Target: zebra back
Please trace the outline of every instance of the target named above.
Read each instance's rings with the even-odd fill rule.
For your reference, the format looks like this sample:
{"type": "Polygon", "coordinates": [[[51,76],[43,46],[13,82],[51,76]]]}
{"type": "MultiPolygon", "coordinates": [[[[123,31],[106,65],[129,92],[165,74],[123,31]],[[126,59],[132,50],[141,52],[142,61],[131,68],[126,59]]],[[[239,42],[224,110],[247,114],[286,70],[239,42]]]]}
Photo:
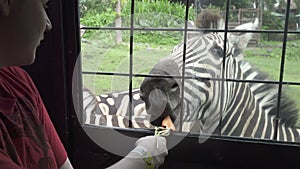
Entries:
{"type": "MultiPolygon", "coordinates": [[[[131,105],[129,101],[129,92],[127,91],[116,93],[96,95],[87,88],[83,86],[83,118],[84,124],[87,124],[101,126],[118,127],[125,128],[129,128],[130,119],[129,118],[129,106],[131,105]]],[[[144,102],[139,99],[139,90],[132,90],[133,98],[132,96],[133,113],[131,119],[132,128],[143,128],[154,129],[154,126],[150,124],[149,119],[149,115],[145,111],[144,102]]]]}
{"type": "MultiPolygon", "coordinates": [[[[84,124],[94,125],[99,126],[116,127],[125,128],[134,128],[139,129],[137,128],[148,129],[153,129],[156,127],[150,123],[149,118],[149,114],[145,114],[145,105],[143,101],[136,95],[139,95],[139,89],[135,89],[132,91],[133,95],[133,99],[132,103],[134,112],[131,121],[133,126],[129,127],[129,111],[124,109],[125,108],[124,104],[128,103],[128,95],[129,91],[123,91],[116,93],[112,93],[106,94],[96,95],[87,88],[85,86],[83,89],[83,104],[84,110],[83,114],[84,116],[84,124]],[[118,104],[112,104],[116,102],[118,104]]],[[[195,127],[193,122],[183,122],[183,129],[182,131],[186,132],[190,132],[191,128],[195,127]]]]}

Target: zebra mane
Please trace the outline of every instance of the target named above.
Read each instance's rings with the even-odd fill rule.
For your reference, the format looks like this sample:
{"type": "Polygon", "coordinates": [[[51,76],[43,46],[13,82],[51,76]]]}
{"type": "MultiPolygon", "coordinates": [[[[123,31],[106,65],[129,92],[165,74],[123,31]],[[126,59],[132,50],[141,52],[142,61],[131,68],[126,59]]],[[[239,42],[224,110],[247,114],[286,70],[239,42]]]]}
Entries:
{"type": "MultiPolygon", "coordinates": [[[[262,103],[261,107],[265,110],[269,110],[268,115],[272,116],[276,116],[278,109],[277,103],[278,97],[278,88],[276,84],[268,83],[249,83],[250,88],[253,92],[254,96],[260,104],[261,103],[262,103]]],[[[298,118],[298,110],[296,107],[295,101],[288,97],[284,89],[286,88],[283,88],[280,101],[279,114],[280,112],[279,117],[282,123],[286,123],[284,124],[289,127],[293,127],[296,125],[298,118]]],[[[260,81],[266,81],[271,79],[268,74],[262,71],[261,71],[256,67],[243,59],[238,61],[241,69],[244,73],[245,77],[249,77],[244,80],[252,80],[254,79],[260,81]]]]}

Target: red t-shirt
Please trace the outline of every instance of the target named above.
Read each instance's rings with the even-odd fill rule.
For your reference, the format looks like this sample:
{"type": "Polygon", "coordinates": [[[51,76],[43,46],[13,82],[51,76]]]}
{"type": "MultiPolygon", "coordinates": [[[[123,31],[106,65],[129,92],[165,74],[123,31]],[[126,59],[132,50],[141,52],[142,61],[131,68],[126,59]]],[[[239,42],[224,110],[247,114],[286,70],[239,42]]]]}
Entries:
{"type": "Polygon", "coordinates": [[[65,150],[61,142],[49,117],[46,109],[39,94],[37,89],[29,76],[25,71],[18,67],[5,67],[0,69],[0,169],[28,169],[57,169],[65,162],[67,155],[65,150]]]}

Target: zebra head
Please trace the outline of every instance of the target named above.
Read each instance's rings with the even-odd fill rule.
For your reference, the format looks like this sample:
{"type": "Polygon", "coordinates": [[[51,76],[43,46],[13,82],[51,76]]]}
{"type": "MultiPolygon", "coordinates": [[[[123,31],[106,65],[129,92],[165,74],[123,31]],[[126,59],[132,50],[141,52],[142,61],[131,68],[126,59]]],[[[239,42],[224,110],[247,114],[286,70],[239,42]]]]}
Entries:
{"type": "Polygon", "coordinates": [[[153,125],[160,126],[164,117],[170,116],[173,122],[177,120],[182,110],[184,121],[199,120],[203,119],[207,115],[205,112],[209,107],[216,103],[214,99],[219,99],[213,97],[215,92],[218,92],[219,88],[214,84],[219,82],[207,80],[213,78],[220,78],[222,74],[223,57],[225,53],[226,58],[232,58],[232,48],[227,42],[226,47],[226,51],[224,54],[224,41],[222,36],[217,33],[207,33],[187,39],[185,61],[183,63],[183,45],[175,50],[172,54],[160,60],[153,68],[150,72],[150,74],[162,76],[165,77],[146,77],[140,87],[140,97],[145,103],[147,113],[151,115],[151,122],[153,125]],[[183,82],[182,78],[183,76],[187,78],[183,82]],[[181,101],[182,96],[184,96],[183,101],[181,101]]]}
{"type": "MultiPolygon", "coordinates": [[[[294,106],[294,102],[286,97],[284,93],[281,96],[281,104],[278,108],[277,102],[278,96],[278,86],[272,84],[240,82],[235,80],[268,80],[267,76],[253,67],[247,62],[234,54],[236,46],[232,44],[230,40],[224,44],[224,37],[222,33],[205,33],[187,39],[186,45],[182,45],[176,48],[173,53],[159,61],[150,72],[153,76],[149,76],[145,78],[140,87],[140,97],[145,103],[147,112],[153,125],[160,126],[164,118],[169,116],[178,130],[179,125],[188,122],[199,122],[200,126],[199,131],[208,134],[212,134],[218,126],[221,134],[238,136],[268,138],[273,138],[276,129],[273,124],[275,124],[277,111],[281,113],[278,122],[282,129],[279,133],[287,133],[285,127],[293,127],[297,120],[297,110],[294,106]]],[[[293,137],[298,139],[300,131],[296,130],[298,135],[293,137]]],[[[283,134],[283,140],[287,140],[285,134],[283,134]]],[[[192,125],[191,130],[195,131],[192,125]]],[[[282,139],[281,136],[277,139],[282,139]]]]}
{"type": "Polygon", "coordinates": [[[150,74],[164,76],[171,76],[170,78],[163,78],[158,77],[152,78],[145,78],[140,88],[140,98],[145,102],[146,112],[151,115],[150,120],[153,125],[160,126],[164,117],[169,116],[174,120],[177,116],[180,111],[181,107],[180,94],[181,93],[180,88],[181,83],[180,79],[173,78],[172,76],[179,76],[181,75],[180,70],[176,62],[169,57],[163,59],[158,63],[156,65],[150,72],[150,74]]]}
{"type": "MultiPolygon", "coordinates": [[[[141,99],[145,101],[147,111],[151,116],[152,124],[156,125],[160,125],[165,116],[170,116],[173,121],[177,119],[182,110],[183,112],[183,121],[201,120],[207,118],[208,110],[211,109],[216,112],[222,111],[219,105],[220,99],[213,96],[220,95],[220,82],[208,80],[222,77],[222,72],[225,72],[226,78],[230,78],[233,74],[234,68],[228,68],[238,60],[243,59],[243,51],[252,37],[253,33],[228,33],[226,45],[224,45],[224,33],[204,33],[196,32],[187,37],[185,61],[183,63],[183,52],[184,44],[182,43],[174,47],[172,54],[161,60],[156,64],[149,74],[169,76],[173,78],[153,77],[146,77],[140,88],[141,99]],[[182,83],[182,76],[189,77],[182,83]],[[223,70],[223,58],[227,66],[223,70]],[[179,100],[183,95],[183,102],[179,100]],[[226,46],[226,52],[223,51],[226,46]]],[[[253,22],[246,23],[235,28],[235,29],[252,30],[256,29],[259,24],[257,17],[253,22]]],[[[221,30],[224,25],[221,19],[218,26],[221,30]]],[[[189,27],[197,29],[193,24],[189,27]]]]}

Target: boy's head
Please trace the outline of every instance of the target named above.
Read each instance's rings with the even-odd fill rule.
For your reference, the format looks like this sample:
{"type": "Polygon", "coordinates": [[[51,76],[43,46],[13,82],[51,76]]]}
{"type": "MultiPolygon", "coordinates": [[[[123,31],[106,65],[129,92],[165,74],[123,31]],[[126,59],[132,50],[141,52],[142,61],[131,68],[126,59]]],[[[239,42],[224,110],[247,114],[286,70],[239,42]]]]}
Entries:
{"type": "Polygon", "coordinates": [[[51,24],[45,11],[44,7],[47,2],[46,0],[0,0],[0,53],[0,67],[14,65],[18,66],[31,64],[35,59],[35,55],[36,49],[39,45],[44,36],[44,32],[51,29],[51,24]]]}

